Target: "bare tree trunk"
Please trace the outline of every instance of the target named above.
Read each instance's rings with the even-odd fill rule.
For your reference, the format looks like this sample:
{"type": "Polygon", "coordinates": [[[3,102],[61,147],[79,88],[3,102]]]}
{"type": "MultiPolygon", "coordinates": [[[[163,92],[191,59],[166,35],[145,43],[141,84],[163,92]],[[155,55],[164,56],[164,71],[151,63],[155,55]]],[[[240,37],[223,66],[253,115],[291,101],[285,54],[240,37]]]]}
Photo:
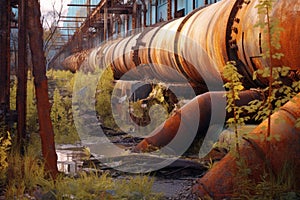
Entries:
{"type": "Polygon", "coordinates": [[[50,106],[48,94],[48,84],[46,74],[46,61],[45,56],[43,50],[43,29],[40,20],[41,15],[38,0],[28,0],[28,30],[30,46],[33,66],[33,73],[36,92],[37,105],[38,113],[38,118],[40,130],[40,134],[42,145],[42,150],[43,156],[45,160],[46,170],[48,170],[53,178],[55,179],[58,173],[57,164],[57,155],[55,150],[54,135],[53,129],[50,117],[50,106]]]}

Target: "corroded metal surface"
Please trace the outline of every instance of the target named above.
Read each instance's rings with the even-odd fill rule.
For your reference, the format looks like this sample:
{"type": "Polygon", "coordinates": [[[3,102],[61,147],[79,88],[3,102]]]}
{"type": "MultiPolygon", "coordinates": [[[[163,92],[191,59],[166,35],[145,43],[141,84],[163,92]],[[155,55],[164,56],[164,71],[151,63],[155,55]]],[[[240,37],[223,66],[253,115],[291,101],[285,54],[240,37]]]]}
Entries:
{"type": "Polygon", "coordinates": [[[83,51],[75,53],[71,56],[67,57],[62,63],[62,65],[63,67],[68,69],[73,72],[76,72],[80,67],[86,58],[86,57],[90,52],[92,50],[83,50],[83,51]]]}
{"type": "MultiPolygon", "coordinates": [[[[255,26],[259,19],[256,6],[258,2],[257,0],[249,1],[238,0],[236,1],[224,0],[201,9],[196,10],[185,17],[171,21],[162,25],[121,40],[112,41],[103,56],[103,62],[97,63],[98,67],[104,67],[111,66],[114,72],[115,79],[119,79],[124,74],[140,65],[150,68],[147,72],[150,77],[161,77],[170,82],[179,82],[182,80],[178,73],[195,85],[214,84],[216,77],[219,73],[223,74],[223,67],[228,60],[232,60],[236,61],[240,72],[244,77],[244,84],[248,87],[255,87],[264,85],[265,81],[261,78],[253,82],[252,77],[253,71],[268,66],[269,62],[261,57],[261,53],[265,53],[262,47],[262,41],[266,39],[263,30],[255,26]],[[176,70],[176,73],[170,69],[176,70]]],[[[284,30],[281,35],[280,41],[281,47],[279,51],[285,55],[280,61],[274,60],[273,63],[276,66],[290,66],[292,70],[298,71],[300,64],[300,48],[294,48],[300,46],[300,25],[299,12],[300,2],[296,0],[287,1],[279,0],[275,2],[271,16],[280,20],[280,25],[284,30]]],[[[93,52],[87,59],[95,60],[93,52]]],[[[140,78],[140,73],[135,75],[140,78]]]]}
{"type": "MultiPolygon", "coordinates": [[[[219,102],[225,101],[224,98],[225,92],[210,92],[198,96],[179,110],[164,123],[158,127],[150,134],[151,136],[146,138],[139,143],[134,149],[134,151],[139,152],[145,152],[149,151],[166,146],[178,133],[184,133],[183,135],[176,137],[183,137],[180,141],[185,140],[189,135],[192,125],[198,117],[194,115],[198,114],[195,110],[199,109],[200,115],[196,137],[192,145],[190,146],[199,146],[199,145],[206,134],[210,125],[216,125],[220,126],[221,131],[224,124],[223,124],[221,119],[227,119],[232,117],[232,113],[228,113],[224,117],[222,112],[218,112],[218,116],[216,118],[221,120],[219,121],[214,121],[213,123],[209,123],[212,118],[212,104],[211,99],[214,99],[214,101],[219,102]],[[180,132],[179,131],[179,125],[181,130],[180,132]]],[[[262,99],[261,93],[254,91],[245,91],[241,92],[239,96],[241,100],[237,101],[237,106],[247,105],[251,101],[255,99],[262,99]]],[[[220,108],[214,107],[215,111],[219,109],[224,109],[220,103],[220,108]]],[[[199,149],[195,150],[198,154],[199,149]]],[[[176,146],[174,146],[174,150],[176,150],[176,146]]]]}
{"type": "Polygon", "coordinates": [[[0,92],[1,90],[0,97],[0,123],[4,122],[7,120],[7,116],[9,112],[9,103],[10,89],[9,91],[10,81],[9,79],[10,75],[9,65],[10,61],[10,47],[9,43],[10,37],[10,14],[11,12],[10,1],[1,1],[0,4],[0,92]]]}
{"type": "MultiPolygon", "coordinates": [[[[262,136],[266,135],[267,120],[262,123],[250,133],[241,144],[240,151],[241,158],[244,159],[248,167],[251,171],[249,178],[256,182],[260,180],[266,165],[272,172],[276,176],[280,175],[281,171],[285,166],[289,166],[288,170],[292,173],[296,184],[296,188],[300,188],[300,173],[299,169],[300,165],[300,129],[295,126],[296,121],[300,116],[300,93],[278,110],[272,115],[271,128],[271,134],[270,147],[266,141],[261,139],[262,136]],[[275,139],[279,136],[279,140],[275,139]]],[[[236,186],[235,177],[238,176],[238,169],[236,159],[233,154],[229,153],[207,173],[204,177],[199,180],[197,185],[194,188],[195,192],[202,198],[205,196],[215,199],[222,199],[230,197],[234,194],[234,190],[236,186]]]]}

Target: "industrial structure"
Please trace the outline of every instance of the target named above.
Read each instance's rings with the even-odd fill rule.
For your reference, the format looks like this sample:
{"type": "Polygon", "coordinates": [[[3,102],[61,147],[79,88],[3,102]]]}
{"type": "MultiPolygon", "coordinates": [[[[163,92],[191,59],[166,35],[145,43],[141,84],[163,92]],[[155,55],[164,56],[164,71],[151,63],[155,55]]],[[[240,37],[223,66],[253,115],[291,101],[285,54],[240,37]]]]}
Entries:
{"type": "Polygon", "coordinates": [[[76,52],[96,47],[97,46],[108,39],[129,36],[144,29],[144,28],[158,26],[163,23],[186,15],[196,9],[217,2],[217,0],[194,0],[190,1],[182,0],[123,0],[119,1],[115,0],[102,0],[97,4],[93,4],[89,1],[81,4],[69,4],[70,7],[87,8],[89,9],[87,18],[78,28],[75,23],[83,16],[63,16],[60,21],[67,22],[76,22],[74,23],[64,23],[64,26],[60,26],[59,29],[63,36],[67,31],[68,41],[51,60],[48,68],[60,68],[62,67],[60,63],[68,56],[76,52]],[[75,29],[74,35],[70,35],[70,31],[72,34],[75,29]]]}
{"type": "MultiPolygon", "coordinates": [[[[96,67],[110,67],[116,80],[121,79],[123,75],[131,71],[131,80],[139,80],[151,78],[173,83],[189,83],[195,90],[198,96],[178,110],[163,124],[152,132],[150,137],[144,139],[133,150],[137,152],[147,151],[149,146],[162,148],[172,142],[173,138],[178,136],[178,129],[182,127],[184,135],[179,135],[180,140],[184,142],[190,132],[191,124],[196,124],[196,135],[204,136],[211,124],[223,127],[224,118],[228,119],[233,113],[211,112],[214,107],[225,110],[223,83],[228,81],[224,76],[224,65],[229,61],[234,61],[242,78],[242,82],[246,90],[241,93],[238,105],[244,105],[254,99],[264,100],[270,94],[249,90],[254,87],[259,88],[267,87],[270,83],[265,77],[259,76],[253,81],[253,75],[255,71],[271,67],[290,66],[290,72],[279,80],[290,86],[293,81],[299,81],[300,51],[300,20],[299,16],[300,0],[277,0],[268,16],[279,19],[279,24],[284,30],[280,35],[279,42],[281,47],[280,52],[284,55],[281,59],[273,58],[268,59],[261,55],[267,53],[262,44],[271,36],[261,28],[256,26],[259,14],[256,7],[258,0],[224,0],[217,2],[204,0],[118,0],[102,0],[93,9],[89,9],[87,18],[68,40],[51,60],[48,66],[55,69],[65,68],[75,72],[80,69],[93,71],[96,67]],[[202,110],[201,116],[195,116],[195,110],[202,110]],[[213,117],[223,120],[214,122],[213,117]],[[143,70],[136,70],[139,66],[143,70]]],[[[244,138],[240,149],[241,155],[246,161],[253,172],[251,178],[257,182],[263,174],[263,166],[267,162],[269,169],[277,176],[287,160],[292,160],[296,170],[300,167],[300,130],[295,125],[300,116],[299,93],[293,100],[289,102],[273,115],[271,136],[279,135],[281,140],[270,139],[244,138]]],[[[222,199],[233,196],[234,188],[234,177],[237,173],[236,158],[229,154],[215,167],[199,180],[195,188],[197,194],[202,198],[209,196],[214,199],[222,199]]],[[[9,121],[12,117],[9,106],[10,65],[9,60],[9,31],[11,27],[11,6],[15,6],[17,1],[1,1],[0,47],[0,120],[9,121]]],[[[25,104],[26,92],[26,30],[22,29],[27,26],[24,14],[20,9],[18,23],[19,34],[18,69],[18,89],[21,93],[17,100],[18,106],[18,128],[21,133],[24,128],[25,104]]],[[[264,121],[262,125],[258,126],[250,135],[257,136],[261,134],[266,135],[266,127],[268,122],[264,121]]],[[[82,5],[69,5],[89,8],[93,6],[89,3],[82,5]]],[[[270,45],[269,51],[276,53],[278,49],[270,45]]],[[[294,173],[295,179],[300,180],[299,170],[294,173]]],[[[24,0],[19,0],[19,8],[23,8],[24,0]]],[[[295,186],[300,188],[300,181],[295,186]]],[[[176,154],[176,144],[173,149],[176,154]]]]}
{"type": "MultiPolygon", "coordinates": [[[[279,27],[284,28],[279,37],[280,50],[270,44],[270,51],[274,54],[280,51],[284,56],[279,59],[275,57],[268,59],[262,55],[268,52],[263,47],[264,41],[268,41],[268,32],[256,25],[260,18],[256,7],[258,0],[223,0],[212,5],[194,10],[184,17],[162,23],[124,38],[118,38],[88,51],[76,53],[64,59],[64,66],[74,71],[82,68],[93,69],[97,67],[110,67],[113,71],[115,79],[119,79],[131,70],[131,80],[141,80],[141,76],[148,80],[149,77],[170,82],[183,82],[187,80],[194,88],[198,88],[198,96],[179,110],[135,147],[135,151],[148,151],[152,147],[163,149],[167,144],[176,153],[183,153],[176,150],[179,145],[172,146],[174,137],[183,143],[191,136],[191,128],[194,124],[196,109],[202,110],[198,123],[197,135],[204,135],[212,123],[222,126],[218,120],[214,121],[215,117],[228,119],[232,113],[226,113],[227,116],[211,111],[217,106],[216,102],[226,101],[222,92],[205,92],[222,88],[217,86],[218,81],[227,82],[223,75],[225,65],[227,61],[234,61],[242,78],[242,82],[247,91],[240,94],[239,105],[246,105],[253,99],[263,100],[270,95],[248,90],[252,88],[266,88],[270,82],[262,75],[253,80],[253,75],[255,71],[271,67],[290,66],[290,72],[279,80],[288,85],[295,81],[299,81],[300,51],[300,41],[299,0],[287,1],[279,0],[274,3],[272,11],[268,12],[268,17],[279,19],[279,27]],[[138,70],[139,66],[143,70],[138,70]]],[[[263,173],[262,167],[257,170],[256,165],[263,166],[267,162],[269,169],[277,176],[287,159],[292,160],[297,169],[300,165],[299,160],[299,128],[294,126],[299,115],[299,97],[295,97],[293,101],[288,103],[273,115],[271,136],[278,135],[284,140],[277,141],[272,139],[270,143],[256,139],[243,138],[241,150],[241,155],[255,172],[252,176],[253,181],[259,180],[263,173]],[[268,144],[271,148],[280,149],[272,157],[268,144]],[[279,125],[274,122],[279,116],[283,118],[279,125]],[[289,138],[282,134],[287,134],[289,138]],[[249,155],[249,151],[254,153],[249,155]]],[[[214,171],[201,178],[195,192],[202,197],[208,196],[214,199],[221,199],[233,196],[234,186],[233,178],[237,172],[236,159],[230,153],[214,171]]],[[[266,126],[268,122],[264,121],[262,125],[258,126],[250,135],[266,134],[266,126]]],[[[134,27],[143,26],[143,20],[133,20],[134,27]]],[[[300,174],[296,171],[294,175],[298,181],[300,174]]],[[[299,181],[295,184],[299,187],[299,181]]]]}

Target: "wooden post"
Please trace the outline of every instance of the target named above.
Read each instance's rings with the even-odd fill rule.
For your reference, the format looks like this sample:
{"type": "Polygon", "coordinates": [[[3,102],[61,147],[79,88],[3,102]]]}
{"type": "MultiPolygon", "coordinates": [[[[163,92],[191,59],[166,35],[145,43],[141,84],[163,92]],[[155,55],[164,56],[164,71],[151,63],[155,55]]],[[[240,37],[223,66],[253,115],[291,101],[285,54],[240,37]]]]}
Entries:
{"type": "Polygon", "coordinates": [[[18,62],[17,75],[18,79],[17,88],[17,97],[16,104],[18,116],[17,119],[17,141],[21,151],[22,151],[23,145],[26,138],[26,109],[27,89],[27,74],[28,70],[27,61],[27,54],[26,50],[27,44],[27,21],[26,23],[27,15],[26,17],[27,11],[27,0],[19,0],[18,7],[18,62]]]}

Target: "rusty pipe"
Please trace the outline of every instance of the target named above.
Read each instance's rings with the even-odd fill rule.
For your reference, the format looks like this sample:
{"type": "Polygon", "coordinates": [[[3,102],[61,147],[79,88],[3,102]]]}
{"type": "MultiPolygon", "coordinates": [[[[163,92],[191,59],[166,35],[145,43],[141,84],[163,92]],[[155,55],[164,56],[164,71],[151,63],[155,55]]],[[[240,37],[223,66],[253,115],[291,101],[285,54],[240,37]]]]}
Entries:
{"type": "MultiPolygon", "coordinates": [[[[278,177],[286,162],[291,162],[295,170],[293,175],[296,181],[296,188],[300,188],[300,171],[298,170],[300,167],[300,129],[294,125],[300,116],[300,92],[292,100],[287,103],[271,116],[271,133],[270,148],[266,141],[261,139],[266,134],[267,120],[264,121],[249,134],[247,138],[243,138],[240,149],[240,156],[247,163],[247,167],[251,170],[250,179],[257,183],[261,178],[266,161],[274,175],[278,177]],[[279,141],[274,138],[279,136],[279,141]]],[[[234,180],[238,173],[236,158],[233,153],[228,153],[225,157],[210,170],[203,178],[199,179],[198,184],[194,187],[194,191],[200,197],[208,196],[214,199],[222,199],[234,196],[234,189],[235,185],[234,180]]]]}
{"type": "MultiPolygon", "coordinates": [[[[228,60],[236,61],[240,72],[244,77],[243,81],[246,87],[254,87],[261,86],[266,84],[264,79],[252,80],[253,71],[269,66],[269,62],[260,55],[265,51],[262,48],[262,43],[267,37],[261,29],[254,26],[258,21],[257,6],[258,0],[247,1],[241,0],[232,1],[230,0],[224,0],[203,8],[197,9],[186,16],[172,21],[167,22],[160,26],[148,28],[142,32],[120,40],[110,42],[110,46],[106,49],[106,53],[98,52],[99,48],[95,48],[88,58],[97,66],[104,67],[111,66],[114,72],[115,79],[119,79],[130,70],[137,78],[141,75],[134,71],[135,67],[143,65],[151,68],[147,72],[150,77],[158,78],[159,80],[164,79],[170,82],[179,82],[183,79],[165,66],[170,67],[195,85],[214,84],[217,76],[223,73],[223,67],[228,60]]],[[[274,66],[289,66],[293,70],[298,71],[300,64],[300,49],[295,47],[300,46],[300,23],[299,12],[300,2],[297,0],[286,1],[282,0],[277,0],[270,15],[280,20],[280,26],[285,30],[281,33],[280,40],[281,49],[279,51],[285,55],[281,60],[273,60],[274,66]]],[[[87,66],[94,68],[95,66],[87,66]]]]}
{"type": "Polygon", "coordinates": [[[85,60],[87,55],[89,54],[91,50],[82,50],[84,51],[77,52],[68,57],[62,62],[62,66],[65,68],[66,68],[72,72],[74,72],[78,71],[80,67],[85,60]]]}
{"type": "MultiPolygon", "coordinates": [[[[199,118],[199,121],[197,121],[197,132],[194,140],[191,147],[197,147],[199,148],[201,141],[205,136],[210,126],[216,125],[220,126],[220,132],[224,125],[224,118],[227,119],[232,117],[232,113],[227,113],[224,117],[224,106],[221,102],[225,102],[225,92],[208,92],[203,94],[196,97],[176,112],[162,124],[158,127],[150,134],[151,136],[144,139],[132,150],[135,152],[144,152],[163,147],[169,144],[170,140],[171,142],[175,136],[180,137],[179,141],[185,140],[191,133],[191,128],[195,122],[195,120],[199,118]],[[214,107],[213,113],[217,115],[213,117],[220,120],[214,120],[213,123],[210,123],[212,118],[212,107],[214,107]],[[194,115],[198,114],[195,110],[199,110],[200,117],[194,115]],[[220,102],[221,103],[213,105],[212,100],[216,102],[220,102]],[[178,131],[179,127],[182,128],[180,132],[178,131]],[[178,136],[177,134],[183,134],[178,136]]],[[[244,91],[239,94],[240,100],[236,101],[238,106],[247,105],[251,101],[255,99],[262,99],[262,93],[255,90],[247,90],[249,91],[244,91]]],[[[193,149],[198,153],[200,149],[193,149]]]]}

